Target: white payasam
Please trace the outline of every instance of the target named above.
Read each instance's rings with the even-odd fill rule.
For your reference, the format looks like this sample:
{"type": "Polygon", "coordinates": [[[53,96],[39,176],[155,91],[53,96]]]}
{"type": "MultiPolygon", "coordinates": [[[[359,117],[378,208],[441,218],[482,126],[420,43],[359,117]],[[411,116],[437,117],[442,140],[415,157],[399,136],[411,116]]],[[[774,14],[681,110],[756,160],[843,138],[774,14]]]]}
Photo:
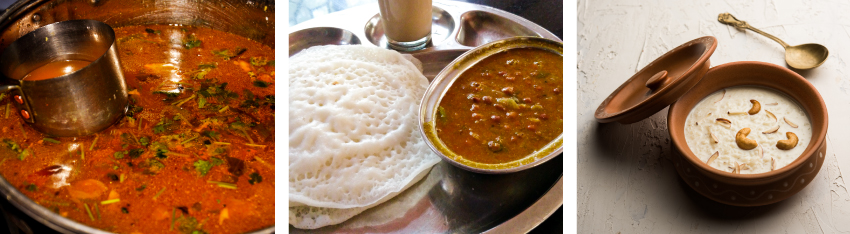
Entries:
{"type": "Polygon", "coordinates": [[[290,223],[297,228],[316,228],[339,223],[367,209],[390,199],[426,175],[428,170],[440,160],[428,147],[419,133],[417,116],[420,101],[428,85],[428,80],[424,77],[412,56],[405,57],[397,52],[372,46],[318,46],[309,48],[291,57],[289,63],[289,118],[289,187],[290,223]]]}
{"type": "Polygon", "coordinates": [[[749,86],[735,86],[713,93],[702,100],[692,109],[687,118],[684,132],[688,147],[700,160],[717,169],[733,173],[746,174],[762,173],[780,169],[797,159],[809,144],[812,134],[811,122],[804,110],[796,101],[777,91],[761,87],[749,86]],[[790,139],[797,137],[797,142],[790,139]]]}

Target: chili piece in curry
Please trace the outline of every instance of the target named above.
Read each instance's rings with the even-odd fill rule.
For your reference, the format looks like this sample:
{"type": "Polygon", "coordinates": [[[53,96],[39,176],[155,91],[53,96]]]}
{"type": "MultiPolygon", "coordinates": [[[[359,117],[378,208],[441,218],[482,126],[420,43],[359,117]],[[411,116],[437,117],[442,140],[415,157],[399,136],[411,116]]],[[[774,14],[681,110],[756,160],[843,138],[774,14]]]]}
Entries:
{"type": "Polygon", "coordinates": [[[438,138],[453,152],[468,160],[480,163],[491,164],[505,163],[521,159],[540,149],[562,134],[563,122],[562,116],[563,102],[562,91],[563,79],[562,56],[542,49],[526,48],[506,50],[486,58],[467,70],[456,80],[443,97],[437,110],[435,125],[438,138]]]}
{"type": "Polygon", "coordinates": [[[37,203],[61,215],[81,223],[107,231],[122,233],[241,233],[274,226],[274,162],[274,49],[243,37],[205,28],[157,25],[116,28],[118,50],[131,99],[128,113],[119,123],[93,136],[65,138],[47,136],[26,125],[9,104],[11,97],[0,97],[0,172],[12,184],[37,203]]]}

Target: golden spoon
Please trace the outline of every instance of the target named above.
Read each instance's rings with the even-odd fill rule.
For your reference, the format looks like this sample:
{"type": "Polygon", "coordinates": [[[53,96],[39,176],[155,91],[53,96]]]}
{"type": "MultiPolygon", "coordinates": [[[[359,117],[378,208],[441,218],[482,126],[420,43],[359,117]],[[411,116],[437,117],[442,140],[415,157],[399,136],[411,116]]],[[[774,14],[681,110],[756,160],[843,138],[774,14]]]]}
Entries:
{"type": "Polygon", "coordinates": [[[785,49],[785,60],[788,65],[796,69],[804,70],[814,68],[820,66],[827,58],[829,53],[826,47],[822,45],[814,43],[802,44],[803,45],[790,46],[783,41],[776,37],[751,26],[747,22],[739,20],[730,14],[728,13],[721,13],[718,17],[719,22],[733,26],[739,29],[749,29],[769,38],[772,39],[782,45],[785,49]]]}

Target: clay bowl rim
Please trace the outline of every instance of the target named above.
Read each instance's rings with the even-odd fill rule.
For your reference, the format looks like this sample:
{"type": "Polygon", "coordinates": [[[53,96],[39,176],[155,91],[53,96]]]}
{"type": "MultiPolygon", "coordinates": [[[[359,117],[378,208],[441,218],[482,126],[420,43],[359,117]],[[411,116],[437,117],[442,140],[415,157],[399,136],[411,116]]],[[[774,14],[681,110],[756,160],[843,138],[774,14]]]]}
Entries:
{"type": "Polygon", "coordinates": [[[708,176],[728,179],[720,182],[732,182],[736,184],[764,184],[780,179],[791,174],[802,167],[804,162],[815,156],[821,146],[825,141],[828,128],[828,113],[825,103],[816,88],[807,80],[798,74],[784,67],[769,63],[754,61],[740,61],[720,65],[708,70],[703,80],[676,102],[672,104],[668,113],[668,131],[676,148],[689,163],[693,164],[696,168],[709,174],[708,176]],[[806,148],[800,156],[788,165],[777,170],[755,174],[736,174],[716,169],[699,160],[687,145],[684,135],[684,126],[688,113],[698,102],[712,93],[729,87],[746,85],[766,87],[785,94],[802,106],[808,115],[812,124],[813,136],[806,148]],[[720,78],[712,78],[714,73],[728,69],[739,69],[744,68],[751,69],[760,67],[776,71],[783,74],[784,79],[792,79],[788,81],[779,82],[765,80],[757,81],[739,81],[740,84],[706,86],[705,79],[731,79],[738,76],[720,76],[720,78]],[[786,92],[788,89],[784,88],[793,85],[801,85],[803,91],[811,91],[812,96],[808,93],[800,93],[796,95],[786,92]],[[691,103],[694,105],[685,106],[681,100],[693,97],[697,93],[706,93],[691,103]],[[810,106],[796,97],[805,97],[806,95],[813,100],[815,106],[810,106]],[[817,110],[822,110],[823,118],[818,120],[814,119],[812,113],[817,110]],[[685,114],[675,114],[681,112],[685,114]]]}
{"type": "Polygon", "coordinates": [[[594,113],[594,117],[601,123],[617,122],[628,118],[629,113],[638,111],[662,100],[664,95],[667,95],[681,85],[686,82],[686,78],[697,72],[704,66],[709,66],[709,59],[718,46],[718,40],[713,36],[704,36],[684,43],[665,53],[646,65],[628,79],[609,95],[600,105],[594,113]],[[668,77],[670,78],[676,78],[658,90],[650,97],[643,100],[635,105],[621,110],[617,112],[612,113],[605,111],[614,97],[619,95],[622,90],[628,87],[639,78],[651,76],[653,74],[645,74],[650,68],[654,68],[657,62],[667,60],[667,58],[685,49],[700,44],[704,44],[705,48],[699,58],[684,72],[678,77],[668,77]]]}

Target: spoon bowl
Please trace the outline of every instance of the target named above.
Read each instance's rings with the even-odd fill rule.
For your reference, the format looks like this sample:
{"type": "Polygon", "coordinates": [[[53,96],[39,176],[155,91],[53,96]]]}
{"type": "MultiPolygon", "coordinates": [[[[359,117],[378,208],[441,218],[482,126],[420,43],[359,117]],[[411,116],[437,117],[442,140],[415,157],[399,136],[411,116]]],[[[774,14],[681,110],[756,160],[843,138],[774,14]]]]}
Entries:
{"type": "Polygon", "coordinates": [[[824,63],[829,54],[828,49],[822,45],[814,43],[810,43],[787,47],[785,57],[786,63],[790,66],[794,68],[803,70],[817,67],[824,63]]]}

